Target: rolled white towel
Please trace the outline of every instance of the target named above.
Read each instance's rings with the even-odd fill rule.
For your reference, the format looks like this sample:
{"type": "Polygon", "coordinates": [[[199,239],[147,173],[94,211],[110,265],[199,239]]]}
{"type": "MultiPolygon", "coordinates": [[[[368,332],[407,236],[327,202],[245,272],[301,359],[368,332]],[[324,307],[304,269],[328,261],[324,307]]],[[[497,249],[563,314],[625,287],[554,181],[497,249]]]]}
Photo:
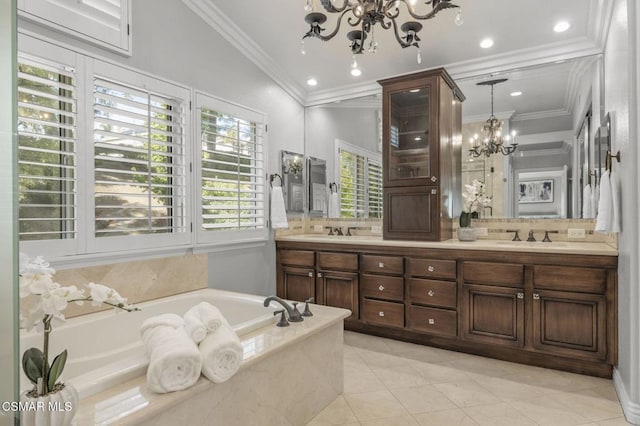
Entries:
{"type": "Polygon", "coordinates": [[[173,313],[147,319],[141,328],[142,339],[149,357],[149,365],[147,371],[147,385],[150,390],[157,393],[164,393],[186,389],[194,384],[199,378],[202,367],[202,357],[197,346],[187,334],[182,324],[182,318],[176,315],[171,318],[167,316],[173,313]],[[180,326],[173,326],[178,323],[175,317],[180,319],[180,326]]]}
{"type": "Polygon", "coordinates": [[[184,328],[187,334],[196,344],[200,343],[206,336],[208,331],[200,317],[197,307],[197,305],[185,313],[184,318],[184,328]]]}
{"type": "Polygon", "coordinates": [[[206,328],[209,333],[215,332],[223,325],[229,326],[229,324],[225,318],[217,307],[207,302],[202,302],[195,306],[202,322],[206,328]]]}
{"type": "Polygon", "coordinates": [[[224,382],[233,376],[238,370],[243,360],[243,348],[238,336],[228,325],[224,324],[215,333],[211,333],[200,343],[199,348],[202,355],[203,363],[202,372],[207,378],[215,383],[220,383],[224,382]]]}

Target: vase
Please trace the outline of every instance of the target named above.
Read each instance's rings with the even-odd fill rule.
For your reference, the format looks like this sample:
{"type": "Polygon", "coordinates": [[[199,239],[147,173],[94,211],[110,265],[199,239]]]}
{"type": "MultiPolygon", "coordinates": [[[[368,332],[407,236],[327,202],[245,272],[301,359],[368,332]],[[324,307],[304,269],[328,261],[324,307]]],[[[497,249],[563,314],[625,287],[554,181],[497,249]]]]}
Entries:
{"type": "Polygon", "coordinates": [[[460,213],[459,223],[461,229],[462,228],[470,227],[471,223],[472,213],[463,211],[463,212],[460,213]]]}
{"type": "Polygon", "coordinates": [[[28,395],[30,391],[22,392],[20,396],[20,403],[23,404],[21,415],[21,426],[67,426],[71,425],[77,408],[79,398],[76,389],[70,384],[65,384],[58,390],[45,395],[35,397],[28,395]]]}
{"type": "Polygon", "coordinates": [[[459,241],[475,241],[476,237],[474,228],[469,227],[462,227],[458,228],[458,237],[459,241]]]}

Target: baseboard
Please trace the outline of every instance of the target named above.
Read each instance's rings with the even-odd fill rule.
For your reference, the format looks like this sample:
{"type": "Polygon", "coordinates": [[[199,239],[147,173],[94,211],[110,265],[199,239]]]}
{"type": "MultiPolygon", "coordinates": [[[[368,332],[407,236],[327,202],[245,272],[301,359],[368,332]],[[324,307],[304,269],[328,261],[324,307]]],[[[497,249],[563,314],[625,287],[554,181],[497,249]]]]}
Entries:
{"type": "Polygon", "coordinates": [[[613,376],[613,382],[620,402],[627,421],[635,425],[640,425],[640,405],[636,402],[631,401],[628,394],[621,376],[618,369],[614,367],[613,376]]]}

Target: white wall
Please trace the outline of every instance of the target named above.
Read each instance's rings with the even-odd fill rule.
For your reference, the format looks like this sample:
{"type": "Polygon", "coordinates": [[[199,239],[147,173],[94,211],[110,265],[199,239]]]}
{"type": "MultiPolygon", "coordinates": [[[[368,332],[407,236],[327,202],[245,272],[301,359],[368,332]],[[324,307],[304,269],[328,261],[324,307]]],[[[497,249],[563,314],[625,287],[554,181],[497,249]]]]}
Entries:
{"type": "Polygon", "coordinates": [[[639,257],[638,242],[639,238],[638,215],[638,153],[637,141],[638,129],[638,109],[633,99],[637,101],[637,70],[635,61],[638,57],[637,22],[635,1],[616,0],[604,55],[605,95],[605,111],[613,114],[612,133],[612,147],[614,152],[620,150],[622,158],[621,164],[615,163],[614,167],[621,183],[622,213],[622,231],[619,237],[618,298],[619,319],[618,332],[619,349],[618,366],[614,374],[614,379],[627,419],[635,423],[640,423],[640,342],[639,338],[640,322],[639,275],[638,264],[639,257]]]}
{"type": "MultiPolygon", "coordinates": [[[[231,102],[264,112],[268,115],[268,146],[267,171],[272,174],[279,169],[279,150],[304,152],[304,108],[255,65],[180,1],[134,0],[132,13],[133,19],[132,30],[133,56],[126,57],[103,50],[61,34],[43,29],[36,25],[25,22],[19,23],[23,28],[82,49],[96,51],[99,55],[153,74],[190,86],[231,102]]],[[[242,256],[236,256],[237,252],[211,254],[209,258],[209,285],[262,294],[275,293],[275,258],[272,237],[265,247],[251,249],[244,251],[242,256]],[[237,271],[242,271],[243,280],[230,280],[237,271]],[[258,265],[248,269],[246,265],[258,265]]]]}
{"type": "MultiPolygon", "coordinates": [[[[0,0],[0,143],[2,147],[2,155],[0,155],[0,242],[0,265],[0,336],[0,397],[0,402],[17,400],[17,379],[19,370],[17,336],[18,325],[17,292],[17,239],[16,228],[17,220],[16,205],[17,201],[16,184],[17,142],[15,133],[17,120],[16,114],[15,81],[15,0],[0,0]]],[[[0,426],[13,425],[13,413],[0,410],[0,426]]]]}

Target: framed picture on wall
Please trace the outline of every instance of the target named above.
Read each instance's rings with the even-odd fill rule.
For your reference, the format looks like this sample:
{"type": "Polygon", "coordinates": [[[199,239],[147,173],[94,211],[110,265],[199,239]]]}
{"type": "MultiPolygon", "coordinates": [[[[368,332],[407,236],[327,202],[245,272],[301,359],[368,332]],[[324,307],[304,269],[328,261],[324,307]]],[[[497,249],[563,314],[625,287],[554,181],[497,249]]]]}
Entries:
{"type": "Polygon", "coordinates": [[[519,183],[519,204],[536,203],[552,203],[554,194],[553,187],[554,183],[553,179],[544,179],[546,180],[524,181],[519,183]]]}

